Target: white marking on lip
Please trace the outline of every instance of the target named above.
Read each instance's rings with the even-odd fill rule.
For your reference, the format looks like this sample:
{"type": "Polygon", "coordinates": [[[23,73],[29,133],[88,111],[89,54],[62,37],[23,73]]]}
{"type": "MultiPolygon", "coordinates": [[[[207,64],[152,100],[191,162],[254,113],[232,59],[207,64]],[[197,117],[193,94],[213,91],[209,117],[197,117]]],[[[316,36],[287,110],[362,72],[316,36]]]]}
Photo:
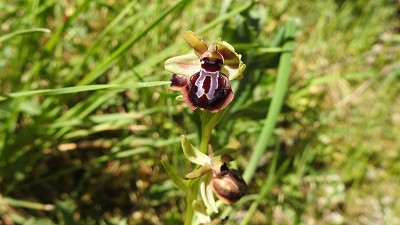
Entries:
{"type": "Polygon", "coordinates": [[[219,85],[218,82],[220,71],[211,72],[207,71],[202,68],[201,68],[199,76],[195,83],[195,84],[198,88],[196,94],[198,98],[205,94],[205,89],[203,88],[204,82],[207,76],[208,76],[211,78],[209,91],[208,92],[206,95],[207,99],[210,100],[214,97],[215,90],[217,89],[219,85]]]}

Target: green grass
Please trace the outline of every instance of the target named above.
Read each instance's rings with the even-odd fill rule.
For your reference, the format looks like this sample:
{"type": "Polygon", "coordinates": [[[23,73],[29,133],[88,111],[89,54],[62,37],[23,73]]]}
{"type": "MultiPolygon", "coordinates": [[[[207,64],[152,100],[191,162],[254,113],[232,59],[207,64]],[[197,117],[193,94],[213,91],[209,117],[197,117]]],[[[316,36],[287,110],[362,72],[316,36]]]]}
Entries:
{"type": "Polygon", "coordinates": [[[182,38],[185,31],[192,30],[210,42],[220,37],[234,46],[247,66],[243,80],[231,82],[236,96],[211,138],[215,150],[228,146],[238,150],[237,160],[233,163],[249,182],[250,193],[233,206],[220,206],[220,213],[211,217],[219,220],[228,216],[227,224],[396,224],[400,222],[399,188],[400,130],[400,34],[399,5],[393,1],[307,1],[299,3],[295,1],[219,1],[147,1],[75,1],[32,0],[15,2],[6,0],[0,3],[0,164],[0,223],[9,224],[182,224],[185,213],[185,198],[169,178],[161,163],[161,159],[167,159],[182,176],[193,169],[182,154],[179,137],[186,134],[196,146],[200,146],[201,121],[199,112],[192,112],[181,102],[175,100],[177,93],[168,91],[169,74],[163,67],[165,59],[191,51],[182,38]],[[295,27],[294,39],[286,40],[288,27],[295,27]]]}

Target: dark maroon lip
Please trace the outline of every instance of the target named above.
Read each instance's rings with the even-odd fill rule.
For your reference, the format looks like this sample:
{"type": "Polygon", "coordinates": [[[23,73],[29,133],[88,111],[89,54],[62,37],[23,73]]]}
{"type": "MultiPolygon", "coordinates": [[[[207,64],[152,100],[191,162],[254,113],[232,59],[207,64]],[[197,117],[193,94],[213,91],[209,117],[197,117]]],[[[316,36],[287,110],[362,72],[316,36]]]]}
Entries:
{"type": "Polygon", "coordinates": [[[227,76],[220,71],[224,62],[220,59],[205,57],[200,60],[201,66],[200,71],[192,75],[189,79],[185,77],[174,74],[171,78],[171,89],[176,90],[181,90],[183,96],[185,101],[190,108],[194,110],[198,108],[208,110],[212,112],[218,112],[227,106],[232,100],[234,96],[233,91],[232,93],[230,82],[227,76]]]}

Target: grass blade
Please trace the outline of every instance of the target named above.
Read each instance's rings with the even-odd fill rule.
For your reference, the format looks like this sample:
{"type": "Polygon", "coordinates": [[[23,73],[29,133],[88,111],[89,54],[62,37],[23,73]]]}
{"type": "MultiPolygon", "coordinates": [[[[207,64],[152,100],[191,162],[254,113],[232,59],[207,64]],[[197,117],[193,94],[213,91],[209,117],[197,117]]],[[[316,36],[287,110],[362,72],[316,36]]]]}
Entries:
{"type": "MultiPolygon", "coordinates": [[[[292,54],[292,52],[283,52],[280,57],[280,61],[278,69],[278,73],[275,87],[274,96],[268,111],[267,117],[259,137],[253,153],[249,162],[248,166],[245,171],[243,177],[248,184],[251,180],[257,168],[258,162],[264,153],[270,140],[283,104],[283,102],[288,86],[289,76],[292,54]]],[[[294,46],[294,40],[296,29],[294,20],[288,20],[285,25],[285,42],[283,48],[286,49],[292,49],[294,46]]]]}
{"type": "Polygon", "coordinates": [[[95,69],[83,78],[77,85],[83,85],[88,84],[92,82],[102,74],[106,70],[112,66],[115,62],[119,60],[123,53],[127,51],[128,49],[145,35],[164,19],[169,14],[177,8],[188,0],[181,0],[173,5],[167,9],[160,15],[151,23],[147,26],[143,28],[143,30],[132,37],[115,51],[95,69]]]}
{"type": "Polygon", "coordinates": [[[44,28],[31,28],[33,29],[28,29],[20,30],[7,34],[0,36],[0,43],[8,39],[14,38],[16,36],[26,34],[42,32],[43,33],[48,33],[52,32],[48,29],[44,28]]]}
{"type": "Polygon", "coordinates": [[[151,82],[143,82],[133,83],[121,85],[111,84],[89,85],[81,86],[69,87],[54,89],[46,89],[26,91],[11,93],[5,96],[0,96],[0,102],[11,98],[18,98],[35,96],[48,95],[56,95],[76,93],[89,91],[102,90],[125,90],[134,88],[138,88],[158,86],[170,84],[170,81],[155,81],[151,82]]]}

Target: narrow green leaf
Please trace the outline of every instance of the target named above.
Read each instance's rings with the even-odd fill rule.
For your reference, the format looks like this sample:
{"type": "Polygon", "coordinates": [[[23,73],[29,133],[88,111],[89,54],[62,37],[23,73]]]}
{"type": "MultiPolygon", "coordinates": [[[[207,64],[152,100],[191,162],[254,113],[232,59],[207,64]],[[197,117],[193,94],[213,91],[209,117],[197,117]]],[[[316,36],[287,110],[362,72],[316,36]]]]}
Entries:
{"type": "MultiPolygon", "coordinates": [[[[85,53],[82,60],[76,65],[70,74],[66,79],[66,80],[71,81],[81,72],[83,65],[85,65],[90,57],[95,51],[99,46],[101,42],[112,29],[116,27],[120,24],[122,20],[126,19],[127,14],[133,10],[133,7],[138,3],[134,1],[133,1],[128,4],[125,7],[107,26],[96,38],[94,42],[91,46],[85,53]]],[[[141,14],[139,14],[134,16],[136,17],[136,16],[140,18],[141,14]]]]}
{"type": "Polygon", "coordinates": [[[119,85],[114,84],[92,85],[80,86],[60,88],[54,89],[46,89],[26,91],[11,93],[4,96],[0,96],[0,102],[10,98],[18,98],[35,96],[48,95],[56,95],[76,93],[89,91],[100,90],[125,90],[129,89],[138,88],[158,86],[170,84],[170,81],[154,81],[152,82],[142,82],[134,83],[119,85]]]}
{"type": "Polygon", "coordinates": [[[55,206],[50,204],[45,204],[28,201],[14,199],[12,198],[5,198],[3,199],[5,203],[11,206],[18,207],[26,208],[31,209],[49,211],[54,210],[55,206]]]}
{"type": "Polygon", "coordinates": [[[92,82],[100,76],[109,68],[116,62],[117,62],[124,53],[134,44],[144,36],[158,24],[165,19],[166,16],[176,9],[182,4],[188,0],[182,0],[177,2],[173,5],[166,9],[162,11],[162,13],[155,18],[153,22],[144,27],[143,30],[137,33],[115,51],[107,58],[97,67],[91,72],[82,79],[77,85],[84,85],[88,84],[92,82]]]}
{"type": "Polygon", "coordinates": [[[164,159],[162,160],[161,161],[162,165],[163,165],[167,172],[169,176],[175,184],[176,185],[182,190],[186,192],[189,189],[186,183],[178,173],[176,169],[171,165],[167,162],[168,161],[164,159]]]}
{"type": "Polygon", "coordinates": [[[48,29],[44,28],[32,28],[30,29],[26,29],[20,30],[7,34],[0,36],[0,43],[8,39],[14,38],[16,36],[25,34],[36,33],[48,33],[52,32],[48,29]]]}
{"type": "MultiPolygon", "coordinates": [[[[272,160],[270,164],[268,174],[264,181],[263,185],[259,194],[258,194],[256,199],[252,203],[241,223],[242,224],[248,224],[251,220],[252,217],[254,213],[258,207],[260,201],[266,198],[268,193],[271,191],[279,175],[277,172],[279,155],[279,146],[277,143],[273,156],[272,160]]],[[[290,160],[285,160],[284,162],[286,165],[289,161],[290,160]]],[[[282,168],[286,168],[283,164],[282,168]]]]}
{"type": "MultiPolygon", "coordinates": [[[[249,162],[248,166],[245,171],[243,177],[246,182],[250,183],[258,165],[259,160],[264,153],[271,138],[274,129],[277,122],[278,116],[281,110],[286,92],[288,87],[289,76],[291,64],[292,52],[282,52],[279,63],[277,80],[276,81],[274,91],[274,96],[268,111],[265,123],[259,136],[258,141],[253,152],[249,162]]],[[[285,42],[283,46],[284,49],[292,49],[294,45],[294,42],[296,30],[295,20],[291,19],[286,22],[285,26],[285,30],[284,37],[285,42]]]]}

